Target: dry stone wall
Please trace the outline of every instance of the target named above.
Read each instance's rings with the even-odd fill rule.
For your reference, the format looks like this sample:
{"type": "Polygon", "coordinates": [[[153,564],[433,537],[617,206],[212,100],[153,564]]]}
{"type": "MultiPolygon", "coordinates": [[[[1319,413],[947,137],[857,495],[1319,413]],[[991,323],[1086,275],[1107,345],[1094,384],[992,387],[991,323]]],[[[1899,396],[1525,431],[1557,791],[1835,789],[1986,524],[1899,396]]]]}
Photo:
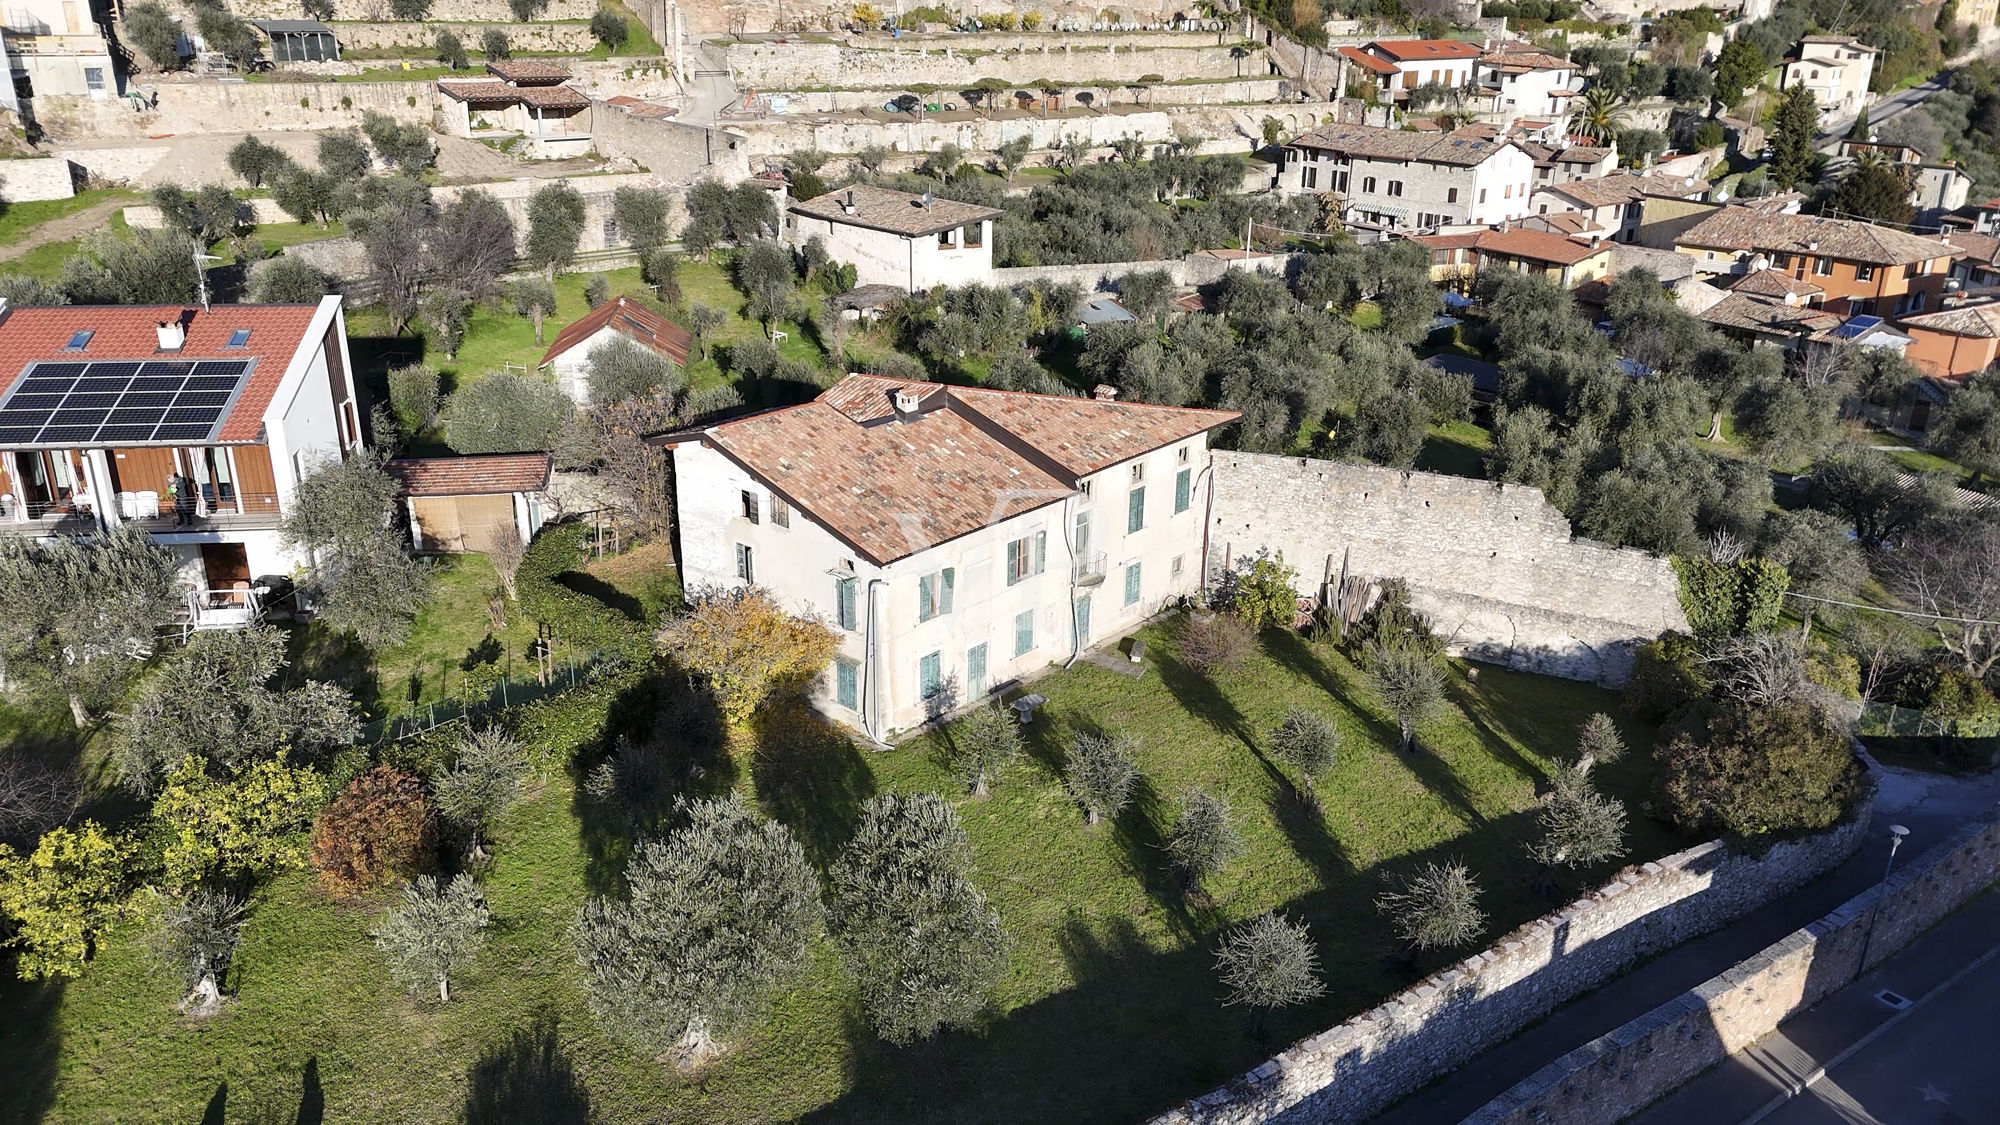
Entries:
{"type": "MultiPolygon", "coordinates": [[[[685,0],[680,6],[687,28],[693,34],[731,32],[766,32],[774,30],[832,32],[849,22],[854,6],[849,0],[685,0]]],[[[1087,26],[1105,9],[1101,3],[1072,0],[967,0],[945,6],[972,16],[1037,12],[1051,28],[1059,22],[1087,26]]],[[[1165,23],[1188,11],[1187,5],[1166,0],[1139,0],[1116,5],[1121,17],[1131,24],[1165,23]]],[[[664,27],[666,0],[632,0],[630,6],[655,30],[664,27]]]]}
{"type": "MultiPolygon", "coordinates": [[[[427,16],[431,20],[460,22],[507,23],[516,22],[508,0],[432,0],[427,16]]],[[[245,19],[301,19],[299,0],[225,0],[229,9],[245,19]]],[[[393,19],[387,0],[334,0],[334,22],[363,21],[371,23],[393,19]]],[[[537,19],[550,21],[588,21],[597,9],[597,0],[548,0],[537,19]]]]}
{"type": "Polygon", "coordinates": [[[135,110],[130,99],[93,99],[86,96],[52,96],[35,98],[36,117],[45,134],[56,144],[85,144],[98,140],[140,139],[169,134],[245,133],[278,130],[312,130],[359,125],[366,111],[375,110],[401,121],[430,125],[434,112],[435,84],[427,82],[283,83],[193,81],[161,82],[151,88],[157,92],[157,106],[135,110]]]}
{"type": "Polygon", "coordinates": [[[1599,1125],[1637,1111],[1776,1029],[1785,1020],[1858,977],[1860,949],[1866,941],[1869,967],[1881,962],[2000,877],[2000,813],[1990,812],[1902,868],[1887,881],[1648,1014],[1580,1048],[1542,1069],[1466,1119],[1466,1125],[1599,1125]],[[1865,937],[1871,914],[1875,914],[1873,939],[1865,937]]]}
{"type": "Polygon", "coordinates": [[[951,142],[972,153],[985,153],[1018,136],[1029,136],[1034,151],[1054,151],[1068,138],[1082,138],[1094,148],[1106,148],[1122,138],[1132,136],[1150,144],[1192,139],[1199,153],[1244,152],[1250,140],[1261,137],[1261,120],[1266,116],[1304,119],[1309,113],[1290,106],[1248,110],[1225,107],[1179,107],[1134,111],[1126,107],[1110,113],[1034,118],[938,120],[934,117],[873,122],[864,120],[771,119],[731,124],[746,137],[749,154],[779,156],[806,147],[832,153],[854,153],[875,144],[900,152],[925,153],[951,142]]]}
{"type": "Polygon", "coordinates": [[[922,82],[948,88],[992,76],[1015,84],[1047,79],[1080,84],[1133,81],[1151,73],[1174,79],[1256,77],[1271,72],[1260,51],[1240,58],[1228,47],[1216,46],[1211,35],[1195,34],[1185,47],[1076,46],[1056,38],[1027,51],[992,51],[981,49],[979,37],[967,37],[962,46],[889,46],[858,48],[838,43],[732,43],[724,53],[737,84],[758,89],[887,88],[922,82]]]}
{"type": "Polygon", "coordinates": [[[464,22],[396,22],[359,22],[334,25],[336,36],[343,50],[366,50],[396,48],[433,48],[439,31],[450,30],[471,50],[479,50],[484,32],[489,28],[497,28],[507,35],[511,50],[518,52],[586,53],[597,44],[586,25],[572,23],[464,22]]]}
{"type": "Polygon", "coordinates": [[[1667,629],[1687,629],[1674,572],[1666,558],[1574,537],[1568,520],[1532,487],[1337,462],[1218,451],[1208,565],[1212,574],[1230,562],[1270,548],[1297,569],[1301,594],[1318,594],[1323,581],[1347,573],[1374,579],[1401,578],[1454,654],[1543,674],[1620,686],[1629,677],[1635,648],[1667,629]]]}
{"type": "MultiPolygon", "coordinates": [[[[1146,106],[1218,105],[1278,102],[1292,86],[1288,80],[1277,78],[1245,78],[1153,87],[1142,91],[1120,85],[1072,88],[1065,93],[1070,104],[1078,104],[1078,93],[1090,93],[1093,97],[1091,108],[1146,106]]],[[[808,91],[784,94],[788,113],[848,112],[879,109],[894,96],[882,88],[855,90],[808,91]]],[[[937,96],[967,107],[962,93],[947,90],[937,96]]]]}
{"type": "MultiPolygon", "coordinates": [[[[1859,817],[1817,836],[1779,843],[1760,858],[1738,854],[1716,841],[1628,870],[1592,893],[1346,1022],[1296,1044],[1229,1085],[1159,1117],[1151,1125],[1344,1125],[1367,1118],[1576,997],[1622,973],[1638,960],[1725,925],[1841,863],[1857,848],[1869,825],[1865,804],[1859,817]]],[[[1598,1114],[1593,1125],[1615,1118],[1598,1114]]]]}

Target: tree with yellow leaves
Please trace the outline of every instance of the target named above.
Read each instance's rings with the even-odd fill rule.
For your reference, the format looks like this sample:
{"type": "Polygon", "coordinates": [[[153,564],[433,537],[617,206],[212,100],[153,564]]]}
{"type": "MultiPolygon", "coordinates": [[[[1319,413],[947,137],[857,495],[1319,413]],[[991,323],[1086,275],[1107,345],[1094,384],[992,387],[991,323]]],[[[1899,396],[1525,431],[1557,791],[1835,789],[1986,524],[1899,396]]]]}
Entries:
{"type": "Polygon", "coordinates": [[[752,587],[698,593],[691,612],[667,625],[659,636],[660,646],[691,674],[705,679],[726,723],[741,726],[774,691],[796,687],[819,675],[832,659],[839,637],[818,620],[789,616],[765,590],[752,587]]]}

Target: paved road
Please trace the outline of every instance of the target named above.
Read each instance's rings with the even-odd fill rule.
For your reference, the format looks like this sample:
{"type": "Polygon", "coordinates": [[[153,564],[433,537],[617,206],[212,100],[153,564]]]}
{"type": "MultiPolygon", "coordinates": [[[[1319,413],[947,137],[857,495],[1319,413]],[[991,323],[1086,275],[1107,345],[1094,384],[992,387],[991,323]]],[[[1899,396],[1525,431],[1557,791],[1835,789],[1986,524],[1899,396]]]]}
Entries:
{"type": "MultiPolygon", "coordinates": [[[[1729,927],[1683,945],[1639,966],[1632,972],[1567,1005],[1513,1039],[1458,1068],[1449,1075],[1374,1119],[1375,1125],[1434,1125],[1461,1120],[1549,1062],[1649,1011],[1837,907],[1881,878],[1884,851],[1870,843],[1848,863],[1729,927]]],[[[1920,850],[1938,843],[1967,819],[2000,802],[2000,771],[1972,780],[1955,780],[1912,771],[1885,770],[1874,810],[1878,826],[1898,821],[1913,830],[1906,846],[1920,850]]]]}
{"type": "Polygon", "coordinates": [[[2000,1046],[1991,1027],[1991,1014],[2000,1003],[2000,894],[1988,891],[1852,985],[1831,996],[1633,1120],[1631,1125],[1756,1123],[1762,1125],[1986,1125],[2000,1120],[2000,1046]],[[1906,1004],[1900,1009],[1881,996],[1885,990],[1906,1004]],[[1783,1100],[1803,1083],[1805,1092],[1783,1100]]]}
{"type": "Polygon", "coordinates": [[[729,75],[724,54],[705,43],[697,43],[692,51],[686,104],[677,116],[678,120],[691,125],[709,126],[716,123],[724,111],[735,105],[740,94],[729,75]]]}

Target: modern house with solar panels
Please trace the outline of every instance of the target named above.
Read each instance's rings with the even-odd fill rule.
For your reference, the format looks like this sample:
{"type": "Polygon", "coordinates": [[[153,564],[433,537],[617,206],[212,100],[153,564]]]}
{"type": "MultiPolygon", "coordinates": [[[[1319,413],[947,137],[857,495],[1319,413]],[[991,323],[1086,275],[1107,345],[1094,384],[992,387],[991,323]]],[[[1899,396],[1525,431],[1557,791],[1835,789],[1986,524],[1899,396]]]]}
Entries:
{"type": "Polygon", "coordinates": [[[37,537],[88,536],[125,525],[138,526],[177,551],[191,624],[214,627],[246,623],[258,614],[257,578],[289,574],[307,562],[282,548],[277,529],[300,480],[324,463],[360,451],[363,442],[340,296],[327,296],[316,305],[217,305],[212,308],[99,306],[0,309],[0,534],[37,537]],[[186,482],[178,509],[173,484],[186,482]]]}

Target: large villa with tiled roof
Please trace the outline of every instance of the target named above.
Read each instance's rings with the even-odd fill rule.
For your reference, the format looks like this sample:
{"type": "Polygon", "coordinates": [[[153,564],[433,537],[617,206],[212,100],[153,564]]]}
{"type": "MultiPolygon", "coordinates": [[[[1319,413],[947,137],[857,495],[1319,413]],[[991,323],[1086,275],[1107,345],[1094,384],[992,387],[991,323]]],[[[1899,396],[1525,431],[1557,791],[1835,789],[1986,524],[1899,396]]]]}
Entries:
{"type": "Polygon", "coordinates": [[[1237,418],[1233,412],[1122,403],[1109,398],[1065,398],[852,375],[810,402],[655,437],[674,457],[682,578],[690,590],[751,584],[767,588],[788,610],[819,616],[841,636],[839,655],[815,697],[829,714],[877,739],[917,725],[942,708],[982,698],[1004,683],[1079,655],[1094,642],[1117,635],[1202,585],[1209,432],[1237,418]]]}

